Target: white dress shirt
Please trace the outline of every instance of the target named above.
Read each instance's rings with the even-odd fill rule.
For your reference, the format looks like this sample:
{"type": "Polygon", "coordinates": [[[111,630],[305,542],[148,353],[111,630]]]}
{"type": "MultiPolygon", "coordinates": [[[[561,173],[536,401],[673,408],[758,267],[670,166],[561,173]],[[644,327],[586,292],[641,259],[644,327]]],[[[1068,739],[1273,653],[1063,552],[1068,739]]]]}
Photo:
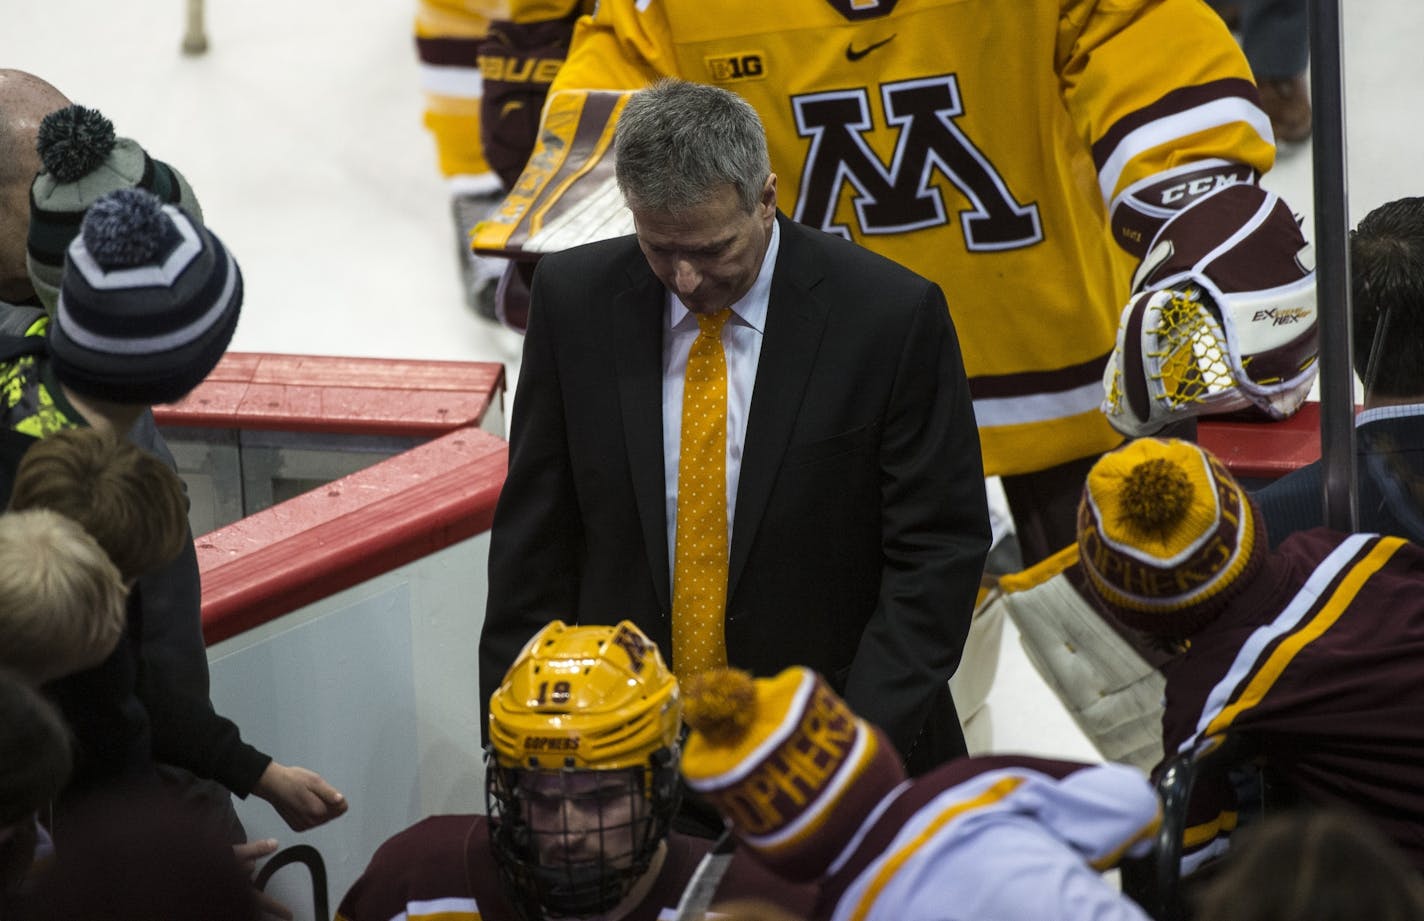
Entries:
{"type": "MultiPolygon", "coordinates": [[[[746,294],[730,307],[732,312],[721,333],[728,374],[726,471],[728,542],[730,548],[737,490],[751,398],[762,345],[773,271],[779,246],[779,228],[774,220],[770,240],[757,278],[746,294]]],[[[681,426],[685,371],[690,349],[700,330],[697,319],[670,290],[666,294],[666,325],[663,340],[662,403],[668,569],[671,575],[674,567],[681,426]]]]}

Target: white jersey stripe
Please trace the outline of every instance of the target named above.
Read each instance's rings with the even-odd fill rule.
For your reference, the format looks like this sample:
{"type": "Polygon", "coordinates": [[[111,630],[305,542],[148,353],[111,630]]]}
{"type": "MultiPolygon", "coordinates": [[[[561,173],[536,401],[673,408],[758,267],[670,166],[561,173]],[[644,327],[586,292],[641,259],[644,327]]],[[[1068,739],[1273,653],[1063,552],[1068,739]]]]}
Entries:
{"type": "Polygon", "coordinates": [[[1292,600],[1271,622],[1256,629],[1242,646],[1224,677],[1211,690],[1198,721],[1196,731],[1179,745],[1178,752],[1183,752],[1194,746],[1218,714],[1231,702],[1241,684],[1249,679],[1263,650],[1278,638],[1296,629],[1307,614],[1314,609],[1322,594],[1339,574],[1351,564],[1363,546],[1377,535],[1356,533],[1343,541],[1318,567],[1292,600]]]}
{"type": "Polygon", "coordinates": [[[1105,203],[1110,204],[1125,168],[1133,158],[1150,149],[1188,135],[1240,121],[1250,124],[1263,139],[1273,144],[1274,137],[1268,117],[1260,108],[1241,97],[1228,97],[1215,100],[1148,123],[1128,133],[1107,158],[1099,174],[1100,190],[1105,203]]]}
{"type": "Polygon", "coordinates": [[[448,897],[431,900],[413,901],[408,903],[406,912],[391,921],[418,921],[423,918],[435,918],[454,915],[471,916],[478,916],[479,910],[475,899],[461,897],[448,897]]]}
{"type": "Polygon", "coordinates": [[[982,428],[1043,422],[1097,411],[1103,398],[1103,384],[1096,381],[1071,389],[1057,392],[1010,397],[981,398],[972,401],[977,423],[982,428]]]}
{"type": "Polygon", "coordinates": [[[1215,839],[1197,851],[1182,856],[1179,866],[1181,875],[1188,876],[1209,860],[1226,852],[1229,848],[1229,838],[1223,836],[1215,839]]]}
{"type": "Polygon", "coordinates": [[[420,86],[424,91],[444,96],[477,99],[482,97],[483,91],[482,75],[476,67],[459,67],[422,64],[419,67],[420,86]]]}

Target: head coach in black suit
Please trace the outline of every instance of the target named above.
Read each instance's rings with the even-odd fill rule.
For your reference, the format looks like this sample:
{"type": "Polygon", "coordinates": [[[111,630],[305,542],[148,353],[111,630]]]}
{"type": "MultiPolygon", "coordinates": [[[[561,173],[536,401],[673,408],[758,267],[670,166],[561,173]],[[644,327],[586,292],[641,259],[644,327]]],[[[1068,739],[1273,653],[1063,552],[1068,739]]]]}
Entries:
{"type": "Polygon", "coordinates": [[[754,110],[737,96],[715,87],[667,80],[632,96],[618,121],[617,180],[634,218],[635,235],[582,246],[543,258],[533,279],[531,316],[511,421],[509,473],[496,512],[490,546],[489,594],[480,646],[480,682],[484,704],[524,644],[551,618],[610,624],[629,617],[666,651],[680,678],[724,662],[762,676],[799,663],[823,673],[857,711],[883,728],[917,773],[966,751],[947,685],[963,650],[990,536],[978,439],[957,341],[943,294],[935,284],[848,241],[799,225],[779,213],[763,128],[754,110]]]}

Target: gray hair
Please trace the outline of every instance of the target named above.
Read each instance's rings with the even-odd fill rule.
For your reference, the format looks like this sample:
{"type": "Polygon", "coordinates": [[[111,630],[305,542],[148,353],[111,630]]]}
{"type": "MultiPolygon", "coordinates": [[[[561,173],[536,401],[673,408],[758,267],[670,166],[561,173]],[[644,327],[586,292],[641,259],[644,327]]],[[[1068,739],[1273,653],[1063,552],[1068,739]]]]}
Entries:
{"type": "Polygon", "coordinates": [[[764,129],[755,109],[738,95],[716,87],[667,78],[631,96],[618,121],[615,137],[616,180],[630,208],[673,213],[706,201],[724,184],[734,185],[744,211],[753,212],[771,171],[764,129]]]}

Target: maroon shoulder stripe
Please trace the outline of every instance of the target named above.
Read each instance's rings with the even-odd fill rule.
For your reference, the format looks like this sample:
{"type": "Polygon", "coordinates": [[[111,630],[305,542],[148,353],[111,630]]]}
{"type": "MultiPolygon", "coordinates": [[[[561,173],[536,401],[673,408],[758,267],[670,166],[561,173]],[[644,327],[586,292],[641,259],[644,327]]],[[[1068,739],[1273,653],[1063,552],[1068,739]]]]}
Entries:
{"type": "Polygon", "coordinates": [[[1079,364],[1052,370],[999,375],[983,375],[972,377],[968,380],[971,397],[975,399],[1009,398],[1068,391],[1092,383],[1101,381],[1110,352],[1079,364]]]}
{"type": "Polygon", "coordinates": [[[481,39],[473,38],[450,38],[417,38],[416,42],[419,60],[426,65],[474,68],[478,66],[478,47],[481,39]]]}
{"type": "Polygon", "coordinates": [[[1112,153],[1126,136],[1135,130],[1154,121],[1185,111],[1213,100],[1230,97],[1240,97],[1259,107],[1260,101],[1256,86],[1248,80],[1237,78],[1228,78],[1186,87],[1171,91],[1156,101],[1125,116],[1112,125],[1092,147],[1095,167],[1100,171],[1112,153]]]}

